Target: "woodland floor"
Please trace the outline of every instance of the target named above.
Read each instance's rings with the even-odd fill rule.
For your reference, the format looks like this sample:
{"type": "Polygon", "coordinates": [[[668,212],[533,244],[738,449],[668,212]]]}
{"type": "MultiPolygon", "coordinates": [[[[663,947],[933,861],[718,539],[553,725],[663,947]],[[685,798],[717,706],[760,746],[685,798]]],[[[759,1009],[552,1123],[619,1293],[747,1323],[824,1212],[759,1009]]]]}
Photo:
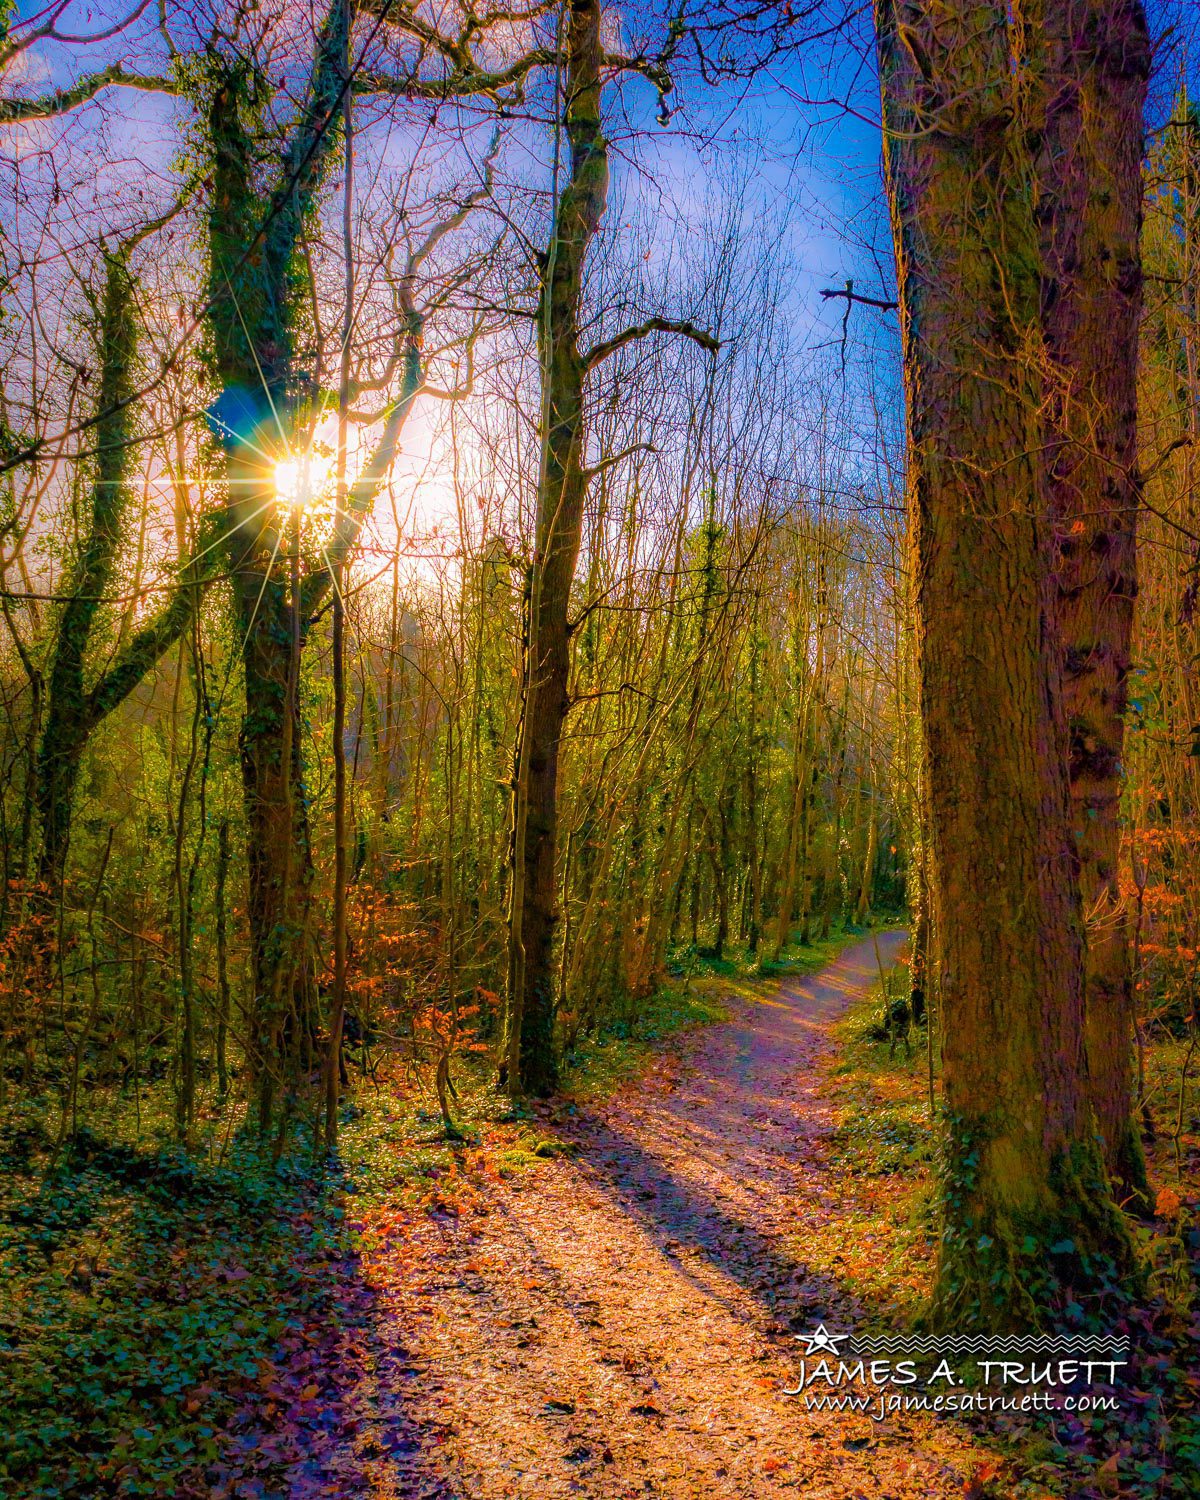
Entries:
{"type": "MultiPolygon", "coordinates": [[[[127,1117],[114,1113],[59,1164],[45,1150],[52,1114],[7,1117],[0,1136],[0,1350],[0,1494],[51,1500],[143,1495],[184,1500],[499,1500],[503,1497],[659,1497],[991,1500],[1190,1495],[1179,1465],[1200,1469],[1195,1346],[1193,1187],[1200,1140],[1189,1135],[1183,1164],[1155,1164],[1157,1180],[1179,1184],[1174,1221],[1141,1228],[1167,1292],[1131,1331],[1144,1351],[1120,1425],[1055,1420],[1039,1428],[976,1428],[960,1420],[812,1411],[792,1396],[803,1330],[902,1329],[926,1290],[935,1236],[930,1204],[934,1147],[920,1050],[904,1060],[865,1036],[878,969],[875,938],[863,937],[810,977],[714,979],[663,991],[665,1041],[611,1042],[574,1064],[567,1094],[527,1119],[506,1119],[490,1086],[462,1102],[466,1140],[447,1142],[438,1118],[395,1067],[347,1104],[342,1173],[260,1171],[227,1140],[190,1157],[168,1143],[147,1151],[147,1126],[119,1145],[127,1117]]],[[[901,933],[878,935],[884,964],[898,955],[901,933]]]]}
{"type": "MultiPolygon", "coordinates": [[[[706,1027],[604,1103],[554,1123],[557,1155],[535,1169],[495,1183],[473,1206],[395,1226],[395,1235],[365,1257],[365,1276],[378,1288],[369,1348],[360,1351],[375,1374],[353,1393],[359,1411],[400,1425],[384,1436],[364,1421],[353,1464],[377,1495],[483,1500],[509,1496],[840,1497],[964,1496],[998,1465],[966,1432],[931,1420],[878,1423],[863,1415],[811,1414],[782,1392],[796,1379],[796,1328],[857,1323],[864,1309],[852,1287],[804,1263],[806,1231],[822,1232],[839,1189],[826,1147],[834,1130],[833,1103],[816,1063],[831,1047],[831,1024],[876,977],[874,944],[859,942],[818,975],[739,999],[728,1024],[706,1027]]],[[[885,963],[901,947],[901,934],[880,937],[885,963]]]]}

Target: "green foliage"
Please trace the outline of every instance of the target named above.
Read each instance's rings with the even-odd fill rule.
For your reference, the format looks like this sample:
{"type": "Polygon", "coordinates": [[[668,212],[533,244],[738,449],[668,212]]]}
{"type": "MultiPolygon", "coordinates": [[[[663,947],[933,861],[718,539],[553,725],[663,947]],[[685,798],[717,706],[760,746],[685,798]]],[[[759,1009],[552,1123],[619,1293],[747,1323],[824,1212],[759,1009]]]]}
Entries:
{"type": "Polygon", "coordinates": [[[564,1092],[570,1097],[585,1100],[604,1095],[634,1075],[643,1066],[648,1055],[665,1040],[695,1026],[727,1020],[729,1009],[720,996],[719,986],[703,984],[696,988],[668,983],[624,1016],[615,1016],[604,1022],[594,1036],[584,1038],[565,1058],[564,1092]]]}
{"type": "Polygon", "coordinates": [[[1036,1213],[1022,1214],[995,1201],[983,1191],[979,1162],[988,1138],[986,1123],[945,1114],[938,1189],[943,1215],[939,1273],[930,1317],[937,1326],[1032,1330],[1058,1326],[1099,1330],[1109,1325],[1143,1288],[1136,1264],[1118,1265],[1104,1246],[1130,1244],[1128,1230],[1111,1201],[1097,1149],[1083,1150],[1053,1165],[1049,1186],[1057,1209],[1045,1204],[1036,1213]],[[1085,1295],[1080,1288],[1100,1289],[1085,1295]]]}
{"type": "Polygon", "coordinates": [[[349,1252],[342,1211],[328,1189],[309,1182],[287,1164],[272,1170],[233,1142],[219,1165],[171,1147],[146,1153],[83,1133],[67,1153],[53,1157],[41,1118],[32,1110],[6,1120],[0,1148],[0,1332],[5,1340],[6,1420],[0,1442],[0,1486],[33,1500],[89,1500],[99,1493],[156,1494],[181,1492],[219,1456],[241,1405],[256,1398],[262,1374],[278,1357],[282,1339],[324,1308],[321,1267],[349,1252]]]}

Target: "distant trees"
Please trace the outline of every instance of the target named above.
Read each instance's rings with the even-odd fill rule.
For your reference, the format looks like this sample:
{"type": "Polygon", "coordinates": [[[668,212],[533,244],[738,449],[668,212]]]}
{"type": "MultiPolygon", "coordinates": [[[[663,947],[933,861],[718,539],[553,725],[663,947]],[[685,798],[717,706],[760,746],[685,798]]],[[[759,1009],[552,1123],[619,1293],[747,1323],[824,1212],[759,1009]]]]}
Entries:
{"type": "Polygon", "coordinates": [[[148,17],[133,58],[84,49],[76,80],[49,94],[6,88],[0,124],[22,140],[57,131],[10,180],[6,340],[0,773],[7,1047],[28,1087],[59,1079],[68,1131],[93,1092],[163,1083],[181,1139],[232,1109],[280,1150],[295,1126],[335,1136],[339,1019],[361,1032],[380,1022],[432,1065],[448,1123],[453,1052],[474,1029],[508,1057],[513,1090],[551,1088],[564,1048],[652,995],[668,963],[742,946],[767,958],[900,890],[894,838],[892,636],[880,627],[869,667],[860,654],[884,562],[862,502],[821,471],[820,436],[789,404],[801,381],[780,307],[785,269],[753,243],[737,178],[713,182],[701,245],[674,245],[670,278],[621,179],[611,222],[606,112],[656,99],[665,119],[674,63],[715,80],[774,48],[790,22],[750,6],[610,33],[592,0],[490,18],[453,7],[440,17],[328,0],[310,14],[235,8],[148,17]],[[182,155],[149,174],[104,156],[112,200],[83,199],[104,140],[93,128],[152,92],[168,100],[182,155]],[[433,484],[406,478],[414,450],[446,442],[448,456],[433,484]],[[432,491],[440,496],[430,561],[410,517],[432,491]],[[352,97],[356,171],[337,187],[352,97]],[[816,587],[821,549],[853,550],[816,587]],[[323,625],[332,613],[338,638],[330,664],[323,625]],[[805,775],[791,779],[799,723],[805,775]],[[789,880],[799,924],[779,911],[789,880]],[[330,907],[346,916],[331,944],[330,907]]]}
{"type": "Polygon", "coordinates": [[[1141,329],[1139,466],[1144,479],[1144,505],[1138,529],[1138,592],[1123,755],[1125,777],[1120,878],[1131,942],[1138,1031],[1135,1101],[1141,1128],[1154,1127],[1153,1094],[1144,1065],[1147,1044],[1166,1035],[1190,1040],[1167,1112],[1170,1132],[1180,1145],[1192,1118],[1200,1018],[1195,1002],[1200,948],[1200,843],[1194,835],[1200,808],[1200,708],[1196,677],[1200,544],[1197,467],[1200,420],[1197,311],[1200,307],[1200,119],[1181,58],[1174,77],[1169,125],[1153,140],[1146,165],[1147,209],[1145,232],[1146,307],[1141,329]]]}

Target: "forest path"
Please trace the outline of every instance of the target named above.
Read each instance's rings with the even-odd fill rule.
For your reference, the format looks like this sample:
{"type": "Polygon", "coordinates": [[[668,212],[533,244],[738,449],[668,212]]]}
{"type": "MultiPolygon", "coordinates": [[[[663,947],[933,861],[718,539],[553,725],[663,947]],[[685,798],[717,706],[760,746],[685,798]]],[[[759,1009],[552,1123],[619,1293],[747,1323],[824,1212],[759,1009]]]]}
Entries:
{"type": "MultiPolygon", "coordinates": [[[[560,1128],[580,1149],[492,1187],[474,1211],[415,1224],[392,1250],[394,1274],[376,1280],[375,1370],[397,1372],[375,1401],[392,1408],[390,1439],[356,1456],[376,1495],[484,1500],[512,1496],[697,1496],[761,1500],[776,1496],[855,1497],[962,1496],[983,1454],[960,1429],[925,1418],[877,1423],[862,1414],[810,1413],[783,1389],[794,1384],[800,1347],[793,1334],[825,1319],[836,1333],[856,1314],[853,1291],[809,1274],[802,1261],[805,1226],[827,1213],[838,1186],[820,1160],[833,1117],[814,1062],[831,1044],[828,1027],[876,975],[874,943],[868,938],[815,976],[785,980],[776,993],[735,997],[732,1021],[701,1029],[613,1098],[560,1128]]],[[[903,934],[878,938],[886,962],[895,959],[903,934]]]]}

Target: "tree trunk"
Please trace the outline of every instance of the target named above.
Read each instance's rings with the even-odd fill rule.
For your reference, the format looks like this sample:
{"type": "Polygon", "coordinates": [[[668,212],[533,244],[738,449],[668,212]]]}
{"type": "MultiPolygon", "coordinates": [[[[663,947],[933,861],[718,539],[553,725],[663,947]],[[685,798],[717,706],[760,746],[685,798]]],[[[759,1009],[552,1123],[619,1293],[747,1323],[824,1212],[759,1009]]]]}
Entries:
{"type": "Polygon", "coordinates": [[[247,833],[248,909],[255,994],[250,1059],[257,1098],[258,1128],[264,1135],[270,1126],[281,1086],[289,1090],[312,1065],[317,1022],[315,983],[309,946],[313,871],[301,760],[301,725],[295,680],[300,653],[287,645],[292,634],[292,598],[282,579],[264,577],[258,566],[241,568],[234,580],[245,678],[245,703],[239,739],[247,833]]]}
{"type": "Polygon", "coordinates": [[[1141,0],[1058,0],[1046,9],[1050,75],[1046,80],[1044,145],[1037,166],[1045,273],[1042,292],[1043,329],[1052,372],[1054,435],[1050,472],[1051,498],[1059,545],[1059,618],[1064,654],[1070,761],[1071,829],[1079,856],[1082,903],[1087,926],[1086,1045],[1090,1098],[1110,1175],[1122,1197],[1146,1193],[1145,1166],[1132,1112],[1133,1003],[1127,923],[1118,885],[1123,729],[1136,585],[1136,527],[1140,493],[1137,459],[1137,361],[1141,310],[1142,128],[1151,52],[1141,0]]]}
{"type": "Polygon", "coordinates": [[[909,501],[917,570],[917,636],[927,771],[949,1149],[943,1188],[944,1225],[934,1295],[934,1320],[986,1329],[1035,1326],[1073,1289],[1095,1287],[1113,1262],[1132,1263],[1127,1233],[1107,1190],[1092,1129],[1084,1069],[1084,967],[1078,872],[1068,819],[1067,734],[1044,446],[1039,250],[1025,108],[1025,67],[1011,54],[1012,31],[1037,48],[1036,28],[1011,28],[1007,6],[998,0],[955,0],[937,11],[877,0],[887,168],[900,293],[911,470],[909,501]]]}
{"type": "Polygon", "coordinates": [[[601,128],[601,10],[598,0],[571,0],[565,23],[566,70],[563,119],[570,154],[569,173],[559,201],[543,279],[539,332],[544,387],[542,445],[521,738],[514,795],[513,881],[510,914],[506,1055],[509,1084],[540,1096],[552,1091],[558,1079],[554,1031],[553,941],[557,915],[555,868],[559,755],[568,700],[570,594],[579,552],[586,487],[584,401],[587,361],[578,344],[584,262],[606,206],[609,174],[606,142],[601,128]]]}
{"type": "Polygon", "coordinates": [[[855,923],[862,926],[869,921],[871,915],[874,872],[877,848],[878,824],[876,804],[874,768],[872,765],[870,784],[866,801],[866,845],[860,877],[858,900],[855,909],[855,923]]]}
{"type": "Polygon", "coordinates": [[[95,714],[86,689],[85,675],[94,621],[111,579],[130,493],[127,478],[134,424],[132,400],[138,339],[134,287],[127,265],[127,251],[124,247],[106,257],[105,287],[99,326],[100,381],[95,466],[86,534],[57,627],[47,693],[44,726],[39,757],[37,793],[42,832],[39,878],[51,903],[58,900],[64,871],[76,781],[85,746],[95,725],[95,714]]]}
{"type": "Polygon", "coordinates": [[[219,1102],[224,1103],[228,1090],[227,1044],[231,1005],[231,996],[228,974],[227,883],[230,858],[229,823],[227,818],[222,818],[218,828],[218,845],[215,878],[215,929],[217,976],[217,1021],[215,1047],[219,1102]]]}

